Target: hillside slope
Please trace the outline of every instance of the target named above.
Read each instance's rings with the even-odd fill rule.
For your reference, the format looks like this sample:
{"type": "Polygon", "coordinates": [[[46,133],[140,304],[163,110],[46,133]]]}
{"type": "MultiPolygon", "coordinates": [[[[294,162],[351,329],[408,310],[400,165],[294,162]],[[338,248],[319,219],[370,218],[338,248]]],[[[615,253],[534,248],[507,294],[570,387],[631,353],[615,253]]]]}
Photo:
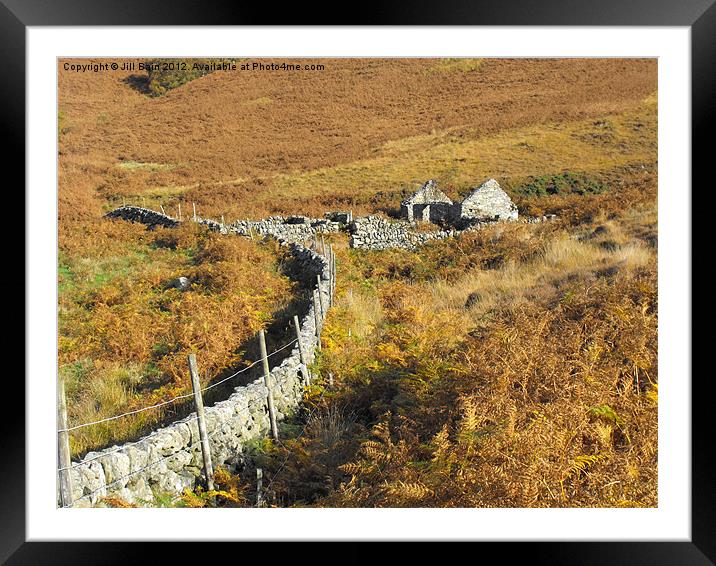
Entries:
{"type": "MultiPolygon", "coordinates": [[[[237,347],[284,306],[293,289],[280,272],[281,256],[271,244],[219,238],[189,229],[172,235],[102,220],[102,213],[123,201],[187,213],[195,202],[200,215],[229,220],[283,213],[322,215],[326,210],[351,209],[356,213],[394,213],[402,197],[430,177],[453,199],[490,177],[496,178],[520,207],[520,215],[555,213],[559,220],[541,225],[501,225],[460,239],[435,243],[418,252],[349,250],[345,235],[329,236],[339,253],[338,299],[324,335],[324,350],[316,369],[334,374],[336,387],[317,402],[321,388],[310,391],[306,405],[317,412],[286,424],[280,446],[267,441],[256,455],[274,488],[266,497],[274,505],[359,506],[656,506],[658,381],[656,354],[657,304],[657,61],[628,59],[472,60],[436,59],[323,59],[324,72],[214,72],[153,99],[142,93],[132,72],[75,73],[59,68],[59,139],[60,373],[70,381],[72,417],[87,420],[175,394],[183,389],[182,358],[188,348],[202,347],[214,373],[246,360],[237,347]],[[194,295],[167,294],[165,281],[188,272],[203,282],[194,295]]],[[[119,430],[107,429],[79,440],[77,451],[134,435],[146,422],[119,430]]],[[[251,469],[240,481],[251,490],[251,469]]]]}
{"type": "MultiPolygon", "coordinates": [[[[129,74],[116,72],[84,75],[61,70],[59,107],[70,130],[60,138],[62,169],[76,173],[60,180],[60,202],[90,175],[95,187],[84,186],[91,195],[109,199],[155,196],[171,207],[178,198],[203,204],[202,209],[213,214],[256,215],[291,207],[291,191],[281,191],[278,204],[271,189],[277,175],[293,175],[357,162],[371,157],[392,141],[453,131],[454,135],[482,139],[505,131],[555,123],[578,121],[630,110],[656,90],[655,60],[480,60],[469,65],[448,60],[393,59],[379,60],[323,60],[325,71],[285,72],[215,72],[154,99],[140,94],[128,84],[129,74]]],[[[325,188],[309,196],[330,197],[333,191],[347,195],[354,191],[349,179],[325,188]]],[[[394,179],[386,179],[382,190],[394,191],[394,179]]]]}

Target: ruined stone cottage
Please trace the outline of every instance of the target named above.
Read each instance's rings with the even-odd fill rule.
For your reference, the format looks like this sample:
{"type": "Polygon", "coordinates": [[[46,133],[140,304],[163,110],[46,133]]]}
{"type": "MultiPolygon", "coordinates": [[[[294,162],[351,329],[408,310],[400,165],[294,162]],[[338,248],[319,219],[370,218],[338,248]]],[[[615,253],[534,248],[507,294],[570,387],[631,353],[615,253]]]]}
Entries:
{"type": "Polygon", "coordinates": [[[429,180],[417,191],[410,197],[404,200],[401,204],[401,216],[409,221],[420,220],[435,222],[441,222],[446,220],[450,217],[453,204],[450,198],[438,188],[435,180],[429,180]]]}
{"type": "Polygon", "coordinates": [[[490,179],[475,189],[459,204],[455,206],[459,209],[459,214],[455,214],[462,220],[515,220],[518,216],[518,209],[496,180],[490,179]]]}

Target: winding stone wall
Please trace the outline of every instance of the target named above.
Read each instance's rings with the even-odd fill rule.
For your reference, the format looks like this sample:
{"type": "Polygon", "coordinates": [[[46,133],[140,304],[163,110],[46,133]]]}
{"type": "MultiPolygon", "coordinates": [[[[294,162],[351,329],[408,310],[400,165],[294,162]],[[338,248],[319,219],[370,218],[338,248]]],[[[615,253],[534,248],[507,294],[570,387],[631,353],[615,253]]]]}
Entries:
{"type": "MultiPolygon", "coordinates": [[[[79,462],[74,462],[70,475],[75,506],[89,506],[97,502],[99,498],[112,493],[130,502],[144,503],[153,501],[156,493],[180,494],[185,488],[192,488],[201,476],[203,467],[197,422],[193,413],[185,418],[155,431],[136,442],[89,453],[79,462]]],[[[243,449],[249,441],[265,436],[270,429],[267,405],[267,391],[262,376],[247,386],[236,387],[229,398],[205,409],[212,459],[215,467],[222,465],[234,470],[241,462],[243,449]]],[[[301,401],[306,371],[301,365],[298,345],[294,344],[290,354],[270,371],[278,420],[282,420],[296,408],[301,401]]],[[[329,265],[324,257],[305,247],[288,240],[299,235],[297,231],[278,229],[275,231],[290,237],[279,239],[281,245],[286,246],[294,258],[302,277],[313,280],[320,274],[322,280],[329,280],[329,265]]],[[[313,305],[300,319],[301,329],[300,340],[309,365],[314,361],[317,343],[313,305]]],[[[122,207],[108,217],[123,218],[155,225],[172,219],[158,213],[150,214],[136,207],[122,207]]],[[[329,285],[321,285],[325,305],[329,304],[329,285]]],[[[274,226],[271,222],[259,223],[253,225],[274,226]]]]}
{"type": "MultiPolygon", "coordinates": [[[[107,494],[114,494],[130,502],[151,503],[157,493],[179,494],[186,488],[193,488],[201,476],[203,467],[197,422],[193,413],[185,418],[153,432],[136,442],[89,453],[79,462],[74,462],[70,475],[75,506],[90,506],[107,494]]],[[[250,441],[266,436],[270,429],[267,404],[267,392],[262,376],[247,386],[236,387],[229,398],[205,409],[213,463],[234,469],[241,464],[243,449],[250,441]]],[[[288,248],[296,263],[296,276],[313,282],[318,274],[325,282],[330,279],[328,261],[301,243],[316,237],[317,231],[336,232],[345,224],[326,220],[306,219],[301,223],[281,217],[272,217],[261,221],[239,221],[229,224],[198,218],[197,222],[221,233],[249,236],[251,231],[259,235],[271,235],[288,248]]],[[[455,236],[459,231],[415,232],[407,222],[392,222],[379,217],[369,216],[350,222],[351,247],[378,250],[392,248],[414,249],[432,240],[455,236]]],[[[296,409],[301,400],[306,373],[300,362],[298,345],[294,344],[289,356],[270,370],[278,421],[296,409]]],[[[170,227],[176,226],[180,223],[171,217],[141,207],[125,206],[106,214],[107,217],[170,227]]],[[[317,345],[313,305],[300,317],[302,345],[309,365],[314,361],[317,345]]],[[[324,304],[328,304],[329,294],[328,285],[322,285],[324,304]]],[[[540,217],[526,222],[543,221],[551,217],[540,217]]]]}

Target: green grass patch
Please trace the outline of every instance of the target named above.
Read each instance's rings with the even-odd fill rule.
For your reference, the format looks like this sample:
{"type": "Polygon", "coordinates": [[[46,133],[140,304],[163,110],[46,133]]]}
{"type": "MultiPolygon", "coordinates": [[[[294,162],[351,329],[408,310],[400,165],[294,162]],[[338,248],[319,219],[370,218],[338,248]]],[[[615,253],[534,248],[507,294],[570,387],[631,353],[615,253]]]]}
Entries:
{"type": "Polygon", "coordinates": [[[523,181],[511,187],[514,194],[525,197],[535,197],[553,195],[580,194],[578,195],[599,194],[604,192],[609,188],[597,179],[584,173],[566,171],[561,173],[529,177],[523,181]]]}
{"type": "Polygon", "coordinates": [[[481,66],[485,59],[477,58],[446,58],[444,59],[440,59],[438,63],[427,70],[432,73],[471,72],[477,71],[481,66]]]}
{"type": "Polygon", "coordinates": [[[124,170],[139,170],[158,171],[171,169],[175,166],[170,164],[164,164],[151,162],[129,161],[124,161],[117,164],[117,167],[124,170]]]}
{"type": "Polygon", "coordinates": [[[244,106],[253,107],[263,107],[267,106],[273,102],[271,98],[263,96],[255,99],[249,100],[243,103],[244,106]]]}
{"type": "Polygon", "coordinates": [[[237,59],[155,59],[145,62],[147,69],[147,89],[150,96],[155,97],[164,95],[169,91],[212,72],[211,64],[235,63],[237,59]]]}

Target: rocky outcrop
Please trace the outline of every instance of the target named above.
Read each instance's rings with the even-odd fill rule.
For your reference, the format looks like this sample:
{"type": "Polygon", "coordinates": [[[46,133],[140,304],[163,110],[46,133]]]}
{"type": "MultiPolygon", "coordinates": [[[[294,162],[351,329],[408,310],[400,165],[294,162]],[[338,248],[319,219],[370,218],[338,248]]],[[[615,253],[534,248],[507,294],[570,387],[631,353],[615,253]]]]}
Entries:
{"type": "Polygon", "coordinates": [[[188,290],[191,286],[191,282],[188,277],[181,276],[177,278],[170,281],[168,286],[171,288],[174,288],[180,291],[184,291],[188,290]]]}

